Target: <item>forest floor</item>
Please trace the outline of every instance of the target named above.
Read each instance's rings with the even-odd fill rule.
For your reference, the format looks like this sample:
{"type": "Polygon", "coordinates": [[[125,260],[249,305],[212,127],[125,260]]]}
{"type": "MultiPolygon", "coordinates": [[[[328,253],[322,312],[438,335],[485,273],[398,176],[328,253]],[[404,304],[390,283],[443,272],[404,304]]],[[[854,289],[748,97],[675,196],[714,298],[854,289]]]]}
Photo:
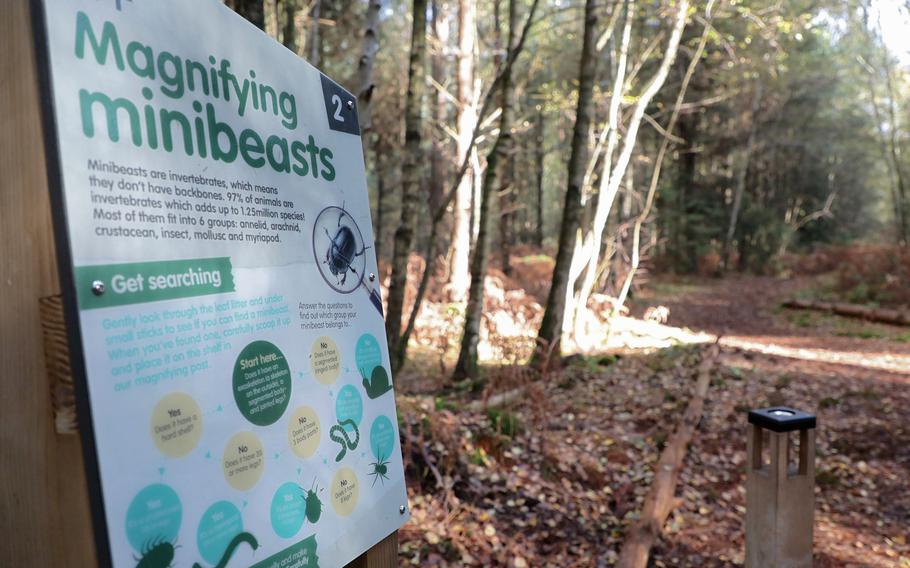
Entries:
{"type": "Polygon", "coordinates": [[[483,382],[452,385],[437,364],[414,365],[397,379],[412,519],[400,532],[403,563],[422,566],[609,566],[616,561],[626,527],[637,518],[661,450],[687,405],[699,360],[715,337],[720,336],[721,349],[700,424],[688,452],[676,492],[677,504],[651,557],[652,566],[730,566],[744,564],[746,410],[784,403],[817,414],[815,566],[910,566],[910,491],[910,444],[910,330],[779,308],[783,300],[812,293],[814,280],[743,276],[720,279],[658,279],[632,302],[631,316],[642,316],[648,307],[663,306],[670,311],[665,325],[624,318],[628,325],[613,334],[610,352],[571,358],[561,372],[542,375],[520,366],[488,367],[483,382]],[[485,399],[503,393],[521,393],[506,405],[486,410],[485,399]],[[641,340],[644,333],[654,335],[653,347],[641,340]]]}

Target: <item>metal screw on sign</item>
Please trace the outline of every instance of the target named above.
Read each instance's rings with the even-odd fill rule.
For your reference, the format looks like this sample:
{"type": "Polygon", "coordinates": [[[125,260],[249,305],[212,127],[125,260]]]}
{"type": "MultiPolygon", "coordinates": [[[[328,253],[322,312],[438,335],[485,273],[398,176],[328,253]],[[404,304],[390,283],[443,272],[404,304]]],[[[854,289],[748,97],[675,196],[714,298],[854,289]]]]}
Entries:
{"type": "Polygon", "coordinates": [[[101,296],[105,291],[105,284],[99,280],[94,280],[92,284],[91,288],[94,295],[101,296]]]}
{"type": "Polygon", "coordinates": [[[370,272],[368,276],[368,277],[371,282],[375,281],[375,279],[376,277],[374,273],[370,272]]]}
{"type": "Polygon", "coordinates": [[[351,110],[354,108],[354,101],[352,100],[348,100],[347,103],[347,107],[350,111],[351,110]]]}
{"type": "Polygon", "coordinates": [[[406,505],[402,505],[399,507],[399,511],[400,515],[404,515],[407,511],[407,507],[406,505]]]}

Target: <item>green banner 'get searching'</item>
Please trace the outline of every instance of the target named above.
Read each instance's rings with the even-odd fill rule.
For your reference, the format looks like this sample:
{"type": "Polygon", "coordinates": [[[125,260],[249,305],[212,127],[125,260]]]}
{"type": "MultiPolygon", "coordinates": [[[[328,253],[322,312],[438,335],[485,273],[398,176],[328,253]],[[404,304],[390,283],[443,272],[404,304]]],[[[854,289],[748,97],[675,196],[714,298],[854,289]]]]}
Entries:
{"type": "Polygon", "coordinates": [[[225,293],[236,291],[229,257],[85,266],[74,268],[80,310],[85,310],[225,293]]]}

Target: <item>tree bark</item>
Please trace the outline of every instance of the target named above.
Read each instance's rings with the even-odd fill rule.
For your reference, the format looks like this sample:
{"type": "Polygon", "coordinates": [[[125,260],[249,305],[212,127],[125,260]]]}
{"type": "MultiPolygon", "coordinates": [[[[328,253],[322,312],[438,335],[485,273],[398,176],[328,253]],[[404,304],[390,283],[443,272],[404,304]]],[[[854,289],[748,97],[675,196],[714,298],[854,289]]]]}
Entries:
{"type": "Polygon", "coordinates": [[[471,282],[465,316],[465,323],[460,352],[453,374],[453,379],[474,378],[478,377],[478,359],[477,346],[479,342],[481,321],[483,313],[484,285],[489,256],[490,242],[490,223],[492,200],[493,195],[501,188],[504,171],[512,146],[512,130],[514,118],[512,68],[511,62],[513,58],[511,54],[517,23],[517,0],[509,0],[508,63],[503,68],[500,96],[501,113],[499,123],[499,134],[488,156],[480,198],[480,215],[478,239],[471,262],[471,282]]]}
{"type": "Polygon", "coordinates": [[[567,188],[560,232],[558,252],[551,285],[532,363],[541,367],[550,367],[550,361],[559,361],[561,354],[560,347],[562,324],[571,258],[575,246],[581,214],[581,194],[588,154],[587,136],[592,123],[593,105],[593,89],[596,77],[595,36],[598,20],[596,0],[585,0],[583,41],[580,61],[578,99],[570,156],[567,172],[567,188]]]}
{"type": "Polygon", "coordinates": [[[265,30],[268,35],[274,39],[278,40],[278,0],[265,0],[264,12],[265,26],[265,30]]]}
{"type": "Polygon", "coordinates": [[[283,45],[293,52],[297,53],[296,21],[298,6],[298,0],[283,0],[283,24],[282,28],[281,41],[283,45]]]}
{"type": "Polygon", "coordinates": [[[263,31],[265,27],[265,14],[263,0],[226,0],[225,4],[263,31]]]}
{"type": "Polygon", "coordinates": [[[444,51],[449,41],[449,28],[447,4],[446,0],[431,0],[431,15],[432,19],[431,28],[433,33],[435,48],[431,53],[431,61],[432,79],[439,86],[433,90],[434,96],[432,100],[432,120],[430,126],[430,132],[432,151],[430,162],[429,195],[430,211],[434,211],[442,199],[445,188],[445,181],[448,177],[447,161],[444,155],[445,150],[444,129],[447,117],[447,103],[446,94],[441,86],[445,85],[447,69],[444,51]]]}
{"type": "Polygon", "coordinates": [[[376,55],[380,47],[379,38],[380,13],[382,4],[380,0],[369,0],[366,10],[361,55],[358,61],[357,82],[358,114],[365,159],[369,152],[372,140],[372,97],[376,87],[373,81],[373,74],[376,55]]]}
{"type": "Polygon", "coordinates": [[[743,197],[748,170],[755,143],[757,131],[757,114],[760,108],[762,93],[762,84],[760,78],[757,79],[751,107],[751,124],[746,146],[742,160],[743,162],[737,174],[735,190],[728,228],[724,239],[723,260],[723,267],[726,271],[730,265],[732,247],[743,197]]]}
{"type": "MultiPolygon", "coordinates": [[[[421,173],[423,154],[421,150],[422,110],[426,79],[426,16],[427,0],[413,0],[412,19],[412,32],[409,65],[409,75],[405,115],[405,152],[402,170],[402,202],[400,223],[395,233],[386,318],[386,329],[390,354],[397,353],[401,334],[404,299],[406,289],[408,257],[412,246],[420,197],[421,173]]],[[[391,362],[393,372],[397,370],[397,358],[393,356],[391,362]]]]}
{"type": "Polygon", "coordinates": [[[535,127],[535,179],[536,201],[536,214],[535,243],[537,247],[542,249],[544,241],[544,170],[545,153],[544,148],[545,136],[544,105],[540,104],[538,107],[537,119],[535,127]]]}
{"type": "Polygon", "coordinates": [[[310,17],[310,31],[308,39],[309,59],[309,63],[316,67],[320,66],[321,46],[320,28],[321,8],[322,0],[315,0],[314,4],[311,10],[310,17]]]}
{"type": "MultiPolygon", "coordinates": [[[[457,113],[456,118],[457,128],[456,155],[459,163],[465,160],[472,142],[472,132],[477,121],[474,82],[474,51],[476,20],[476,3],[472,0],[459,0],[458,9],[458,45],[456,82],[457,86],[457,113]]],[[[460,303],[466,300],[470,280],[469,265],[472,236],[472,225],[471,227],[473,175],[469,172],[461,181],[457,187],[454,207],[451,274],[449,286],[449,297],[452,302],[460,303]]]]}

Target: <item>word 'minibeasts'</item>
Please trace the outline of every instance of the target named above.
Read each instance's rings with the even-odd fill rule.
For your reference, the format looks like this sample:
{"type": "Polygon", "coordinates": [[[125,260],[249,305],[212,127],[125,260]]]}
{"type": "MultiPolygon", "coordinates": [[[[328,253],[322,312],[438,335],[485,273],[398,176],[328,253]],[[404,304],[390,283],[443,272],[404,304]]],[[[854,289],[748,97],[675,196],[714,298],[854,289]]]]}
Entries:
{"type": "Polygon", "coordinates": [[[274,115],[287,130],[294,131],[299,125],[296,97],[289,92],[276,89],[256,79],[256,71],[249,70],[249,77],[241,79],[233,72],[230,60],[208,57],[208,65],[164,51],[156,53],[153,48],[138,41],[130,41],[124,48],[115,25],[108,21],[103,24],[100,35],[96,33],[88,16],[80,11],[76,16],[75,39],[75,56],[84,60],[88,49],[98,65],[107,66],[110,60],[119,71],[128,70],[138,77],[158,82],[159,91],[169,99],[180,100],[189,94],[198,98],[190,104],[195,115],[153,106],[155,91],[147,85],[140,90],[145,104],[123,97],[113,97],[101,91],[78,90],[83,132],[87,138],[95,137],[95,111],[101,111],[110,141],[119,142],[122,129],[129,129],[129,138],[135,146],[172,152],[180,147],[185,154],[230,163],[240,158],[254,169],[267,165],[276,171],[332,181],[336,176],[332,150],[319,144],[311,134],[305,142],[276,135],[263,136],[249,127],[237,132],[229,123],[219,119],[215,104],[197,99],[204,97],[231,103],[240,117],[246,116],[251,110],[274,115]]]}

